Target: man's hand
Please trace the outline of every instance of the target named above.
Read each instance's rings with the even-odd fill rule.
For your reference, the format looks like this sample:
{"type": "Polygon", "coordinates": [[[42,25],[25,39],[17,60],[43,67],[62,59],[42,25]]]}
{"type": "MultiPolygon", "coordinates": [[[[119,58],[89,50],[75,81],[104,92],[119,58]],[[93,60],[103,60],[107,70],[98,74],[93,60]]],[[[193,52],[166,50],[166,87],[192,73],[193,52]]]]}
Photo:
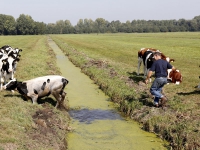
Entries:
{"type": "Polygon", "coordinates": [[[145,84],[148,84],[149,80],[150,79],[145,79],[145,84]]]}

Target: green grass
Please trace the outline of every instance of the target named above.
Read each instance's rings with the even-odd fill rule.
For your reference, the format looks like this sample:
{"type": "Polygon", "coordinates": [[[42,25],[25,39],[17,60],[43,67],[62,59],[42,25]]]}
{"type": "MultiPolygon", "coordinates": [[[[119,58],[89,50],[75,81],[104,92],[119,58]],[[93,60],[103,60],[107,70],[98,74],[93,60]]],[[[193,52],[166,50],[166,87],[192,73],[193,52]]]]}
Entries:
{"type": "MultiPolygon", "coordinates": [[[[118,104],[121,111],[142,123],[144,129],[152,132],[156,132],[160,137],[168,140],[174,149],[196,149],[200,148],[200,117],[199,106],[200,92],[195,88],[199,83],[200,67],[200,47],[199,43],[200,39],[200,35],[199,31],[194,33],[160,33],[136,34],[106,34],[64,35],[51,35],[52,38],[69,57],[72,62],[78,66],[97,83],[104,92],[111,97],[112,100],[118,104]],[[136,76],[137,66],[137,51],[145,47],[157,48],[167,56],[176,60],[171,64],[179,69],[183,76],[183,82],[179,85],[169,84],[164,87],[164,91],[169,100],[167,109],[164,110],[151,108],[152,99],[148,95],[148,91],[150,84],[147,87],[143,85],[144,91],[140,90],[140,81],[143,81],[143,76],[136,76]],[[95,64],[91,65],[91,60],[102,63],[107,66],[100,67],[95,64]],[[128,86],[126,82],[132,80],[132,86],[128,86]],[[113,72],[114,69],[115,76],[111,76],[111,71],[113,72]]],[[[140,73],[143,70],[142,67],[140,73]]]]}

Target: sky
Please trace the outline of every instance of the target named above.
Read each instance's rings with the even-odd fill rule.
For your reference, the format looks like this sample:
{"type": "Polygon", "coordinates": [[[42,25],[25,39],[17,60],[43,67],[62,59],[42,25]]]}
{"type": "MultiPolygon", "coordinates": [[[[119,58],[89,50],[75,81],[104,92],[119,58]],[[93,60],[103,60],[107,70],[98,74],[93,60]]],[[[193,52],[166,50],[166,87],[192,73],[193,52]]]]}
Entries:
{"type": "Polygon", "coordinates": [[[80,19],[91,19],[94,21],[98,18],[102,18],[110,22],[119,20],[120,22],[125,23],[126,21],[139,20],[169,20],[176,19],[174,20],[184,19],[188,20],[192,19],[196,16],[200,16],[200,0],[0,0],[0,14],[10,15],[14,17],[15,19],[19,18],[20,14],[30,15],[34,21],[42,22],[47,23],[55,23],[60,20],[69,20],[72,25],[76,25],[80,19]]]}

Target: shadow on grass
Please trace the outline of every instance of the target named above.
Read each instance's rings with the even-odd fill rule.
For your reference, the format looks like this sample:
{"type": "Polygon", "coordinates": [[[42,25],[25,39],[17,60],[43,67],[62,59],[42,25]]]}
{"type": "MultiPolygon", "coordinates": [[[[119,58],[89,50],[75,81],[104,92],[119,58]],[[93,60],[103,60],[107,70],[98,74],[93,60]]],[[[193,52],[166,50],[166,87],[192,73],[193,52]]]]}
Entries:
{"type": "Polygon", "coordinates": [[[182,92],[176,94],[180,95],[187,95],[196,94],[200,94],[200,91],[195,90],[195,91],[184,93],[182,92]]]}
{"type": "Polygon", "coordinates": [[[127,72],[128,75],[130,75],[129,78],[137,83],[139,83],[139,82],[144,80],[143,74],[139,75],[138,76],[136,72],[127,72]]]}
{"type": "MultiPolygon", "coordinates": [[[[55,107],[57,102],[57,101],[50,97],[44,97],[42,98],[38,98],[37,102],[39,103],[37,104],[41,104],[48,103],[55,107]]],[[[4,97],[16,97],[20,98],[25,101],[27,101],[30,100],[25,97],[21,95],[6,94],[4,97]]],[[[31,102],[32,102],[32,101],[30,98],[31,102]]]]}

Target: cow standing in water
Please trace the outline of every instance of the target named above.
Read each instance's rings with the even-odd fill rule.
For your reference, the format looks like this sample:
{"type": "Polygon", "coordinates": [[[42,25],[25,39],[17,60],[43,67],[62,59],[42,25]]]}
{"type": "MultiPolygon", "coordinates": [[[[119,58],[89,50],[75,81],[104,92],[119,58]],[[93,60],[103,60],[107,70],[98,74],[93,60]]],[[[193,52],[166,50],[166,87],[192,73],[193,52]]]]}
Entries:
{"type": "Polygon", "coordinates": [[[65,98],[66,94],[64,91],[65,86],[67,85],[69,81],[64,77],[57,75],[47,75],[49,76],[44,76],[21,82],[17,81],[16,79],[10,80],[7,84],[3,86],[3,89],[10,90],[15,90],[19,92],[19,93],[27,98],[27,97],[32,99],[33,104],[36,104],[38,99],[43,97],[48,96],[51,94],[54,96],[57,101],[56,108],[62,104],[65,98]]]}

